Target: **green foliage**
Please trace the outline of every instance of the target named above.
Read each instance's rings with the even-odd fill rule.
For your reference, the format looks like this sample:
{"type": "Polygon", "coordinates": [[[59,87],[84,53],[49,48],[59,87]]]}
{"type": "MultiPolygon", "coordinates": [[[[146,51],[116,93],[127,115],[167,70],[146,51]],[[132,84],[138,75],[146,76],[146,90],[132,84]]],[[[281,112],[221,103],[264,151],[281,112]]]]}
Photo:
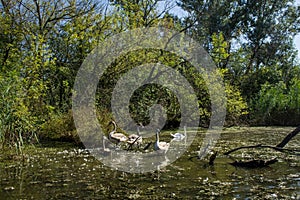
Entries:
{"type": "MultiPolygon", "coordinates": [[[[162,56],[160,50],[149,50],[142,50],[129,53],[123,56],[116,60],[112,66],[110,66],[99,81],[97,96],[97,103],[98,109],[103,110],[110,111],[111,104],[110,106],[112,92],[117,82],[123,74],[127,72],[131,69],[142,64],[151,63],[155,63],[159,62],[165,65],[171,66],[178,63],[178,59],[168,52],[164,52],[162,56]]],[[[139,122],[146,124],[150,122],[150,115],[149,110],[153,105],[158,104],[163,105],[166,110],[168,116],[168,122],[170,126],[176,125],[180,120],[180,110],[177,98],[173,94],[170,89],[154,84],[147,84],[149,85],[142,86],[136,90],[131,98],[129,107],[131,114],[132,118],[139,122]]],[[[148,77],[148,79],[157,79],[163,76],[165,72],[157,70],[153,71],[154,75],[148,77]]],[[[184,66],[176,66],[182,69],[184,66]]]]}
{"type": "MultiPolygon", "coordinates": [[[[62,1],[50,3],[46,1],[26,2],[16,2],[6,3],[1,1],[0,11],[1,9],[0,22],[1,28],[0,39],[0,89],[1,93],[0,104],[1,113],[0,126],[0,140],[1,144],[7,144],[11,146],[16,146],[17,150],[22,150],[23,144],[37,142],[42,126],[50,117],[50,115],[54,109],[61,109],[53,104],[53,97],[51,91],[53,91],[57,82],[56,69],[56,64],[57,57],[51,47],[50,36],[57,32],[57,26],[62,21],[66,22],[71,19],[82,16],[88,9],[90,5],[87,6],[88,1],[84,1],[78,4],[74,1],[62,1]],[[79,8],[77,12],[74,6],[79,8]]],[[[70,88],[69,83],[62,79],[63,87],[70,88]]],[[[71,90],[69,88],[68,99],[69,100],[71,90]]]]}
{"type": "Polygon", "coordinates": [[[18,151],[21,151],[24,143],[31,143],[37,141],[36,132],[38,128],[37,125],[39,120],[28,108],[26,104],[27,98],[26,93],[23,92],[22,81],[17,76],[11,73],[9,78],[0,76],[0,86],[1,94],[0,105],[1,109],[0,124],[0,135],[1,143],[4,144],[4,143],[10,146],[15,146],[18,151]]]}
{"type": "Polygon", "coordinates": [[[227,97],[227,113],[226,120],[227,124],[232,124],[230,125],[238,124],[243,121],[240,118],[248,114],[248,106],[241,94],[240,90],[238,88],[227,83],[225,83],[225,90],[227,97]]]}
{"type": "MultiPolygon", "coordinates": [[[[299,34],[300,26],[300,7],[295,5],[294,0],[275,1],[271,0],[261,1],[233,1],[229,0],[213,1],[205,1],[181,0],[178,4],[190,14],[183,20],[192,26],[186,32],[200,41],[213,58],[218,67],[227,70],[224,77],[230,84],[239,89],[242,95],[252,110],[257,110],[257,105],[253,103],[257,100],[257,96],[262,95],[261,92],[266,90],[265,85],[263,85],[268,83],[272,87],[277,88],[281,84],[285,85],[289,88],[292,83],[299,73],[299,67],[297,60],[297,52],[294,47],[293,42],[294,35],[299,34]]],[[[281,114],[279,110],[275,110],[267,113],[271,118],[281,114]]],[[[253,119],[258,116],[254,112],[249,113],[253,119]]],[[[291,104],[286,104],[286,106],[291,106],[291,104]]],[[[296,121],[294,125],[299,124],[296,121]]],[[[270,95],[276,95],[272,94],[270,90],[270,95]]],[[[263,101],[260,103],[267,103],[263,101]]]]}
{"type": "Polygon", "coordinates": [[[256,99],[251,102],[254,109],[252,110],[254,118],[260,123],[273,124],[284,125],[288,125],[299,122],[300,116],[300,79],[292,79],[292,84],[288,89],[282,81],[275,85],[271,85],[268,83],[264,84],[256,99]]]}
{"type": "Polygon", "coordinates": [[[25,61],[19,46],[22,39],[20,29],[20,27],[13,28],[15,25],[11,17],[6,15],[0,15],[0,23],[4,22],[3,31],[1,34],[2,39],[0,43],[1,47],[0,59],[1,63],[0,78],[0,89],[1,93],[0,104],[1,113],[0,120],[0,143],[16,147],[17,151],[21,151],[23,144],[35,142],[37,141],[36,133],[38,129],[39,118],[34,113],[34,109],[31,109],[30,104],[33,105],[29,99],[32,95],[31,91],[27,88],[26,79],[23,75],[25,72],[25,68],[23,65],[23,61],[25,61]]]}
{"type": "MultiPolygon", "coordinates": [[[[7,144],[21,150],[23,144],[37,141],[38,137],[49,138],[76,138],[70,110],[73,84],[78,70],[86,56],[102,41],[113,34],[140,27],[161,26],[179,31],[184,31],[202,43],[213,59],[219,69],[215,73],[223,77],[227,99],[227,124],[237,124],[249,111],[251,118],[256,118],[259,123],[278,124],[278,119],[286,118],[285,124],[299,121],[299,67],[296,61],[296,52],[292,44],[293,36],[299,33],[299,7],[293,6],[290,0],[278,1],[232,1],[228,0],[214,1],[201,1],[181,0],[180,4],[190,15],[184,19],[169,13],[174,4],[168,1],[146,0],[135,1],[131,0],[118,0],[110,1],[110,8],[101,2],[92,0],[77,1],[73,0],[43,1],[1,1],[0,6],[0,93],[0,145],[7,144]]],[[[160,63],[179,71],[190,83],[198,97],[199,111],[194,115],[200,115],[202,125],[207,126],[211,113],[211,102],[207,78],[196,70],[189,62],[170,53],[154,49],[147,49],[128,53],[115,60],[99,81],[96,106],[97,105],[99,122],[107,131],[111,128],[106,126],[112,118],[110,105],[112,91],[120,77],[134,67],[147,63],[160,63]]],[[[132,117],[138,122],[149,123],[149,109],[157,103],[162,104],[166,110],[169,127],[176,126],[180,122],[181,112],[178,100],[171,90],[154,84],[149,84],[138,89],[132,97],[129,105],[132,117]]],[[[219,98],[216,103],[224,103],[224,98],[219,98]]],[[[216,93],[220,87],[209,88],[216,93]]],[[[179,81],[173,80],[179,85],[179,81]]]]}
{"type": "Polygon", "coordinates": [[[160,19],[172,6],[173,5],[168,5],[168,2],[165,3],[165,5],[161,4],[160,11],[158,5],[159,1],[155,0],[138,0],[140,1],[132,0],[113,0],[112,3],[117,11],[118,21],[125,30],[138,28],[143,27],[148,27],[157,25],[160,20],[160,19]]]}
{"type": "Polygon", "coordinates": [[[79,143],[80,140],[76,132],[76,131],[73,119],[72,112],[70,111],[66,113],[51,113],[49,118],[45,123],[41,125],[41,130],[39,136],[41,138],[44,140],[48,139],[52,140],[71,141],[77,143],[79,143]]]}
{"type": "Polygon", "coordinates": [[[227,52],[228,48],[228,44],[224,39],[223,33],[222,32],[218,34],[214,33],[213,32],[212,39],[212,47],[211,54],[210,54],[214,61],[218,66],[219,67],[221,67],[222,62],[227,61],[225,60],[229,57],[229,53],[227,52]]]}
{"type": "MultiPolygon", "coordinates": [[[[211,114],[211,100],[208,89],[207,84],[208,77],[205,79],[204,75],[197,70],[186,61],[184,63],[181,58],[178,58],[177,56],[167,52],[162,52],[158,50],[141,50],[133,52],[127,54],[115,61],[114,65],[110,66],[102,77],[99,82],[97,100],[98,109],[99,108],[110,110],[111,95],[116,83],[124,73],[136,66],[146,63],[155,63],[159,62],[167,66],[171,66],[187,79],[193,88],[198,98],[199,112],[194,114],[200,115],[201,126],[208,126],[211,114]]],[[[136,121],[146,124],[150,122],[150,108],[156,104],[161,104],[165,109],[167,116],[167,126],[172,127],[176,126],[180,123],[181,117],[181,109],[178,100],[171,90],[168,89],[155,84],[151,84],[143,86],[136,90],[131,98],[130,110],[132,118],[136,121]]],[[[240,117],[247,114],[247,105],[242,97],[240,92],[237,87],[232,86],[228,83],[225,84],[226,91],[225,91],[229,99],[227,106],[227,110],[229,123],[237,123],[240,117]]],[[[215,73],[222,77],[228,71],[225,69],[216,71],[215,73]]],[[[154,77],[157,78],[163,76],[163,72],[155,72],[158,74],[148,77],[150,79],[154,77]]],[[[210,87],[211,92],[218,93],[219,89],[214,85],[210,87]]],[[[224,99],[219,98],[215,104],[223,104],[224,99]]],[[[178,86],[180,86],[181,82],[177,82],[178,86]]],[[[211,80],[214,77],[210,77],[211,80]]]]}

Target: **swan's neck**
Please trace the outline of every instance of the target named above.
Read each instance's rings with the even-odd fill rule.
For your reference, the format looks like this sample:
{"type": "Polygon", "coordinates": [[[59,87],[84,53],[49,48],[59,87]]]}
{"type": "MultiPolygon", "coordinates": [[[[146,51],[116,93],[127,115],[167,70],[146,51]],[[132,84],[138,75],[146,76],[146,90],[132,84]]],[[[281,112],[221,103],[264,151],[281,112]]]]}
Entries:
{"type": "Polygon", "coordinates": [[[112,124],[113,122],[114,130],[113,129],[112,133],[116,132],[117,126],[116,128],[116,124],[113,120],[112,124]]]}
{"type": "Polygon", "coordinates": [[[102,139],[103,139],[102,143],[103,141],[103,149],[105,149],[105,141],[104,136],[102,139]]]}
{"type": "Polygon", "coordinates": [[[157,131],[156,136],[156,142],[160,143],[159,142],[159,133],[157,131]]]}
{"type": "Polygon", "coordinates": [[[110,135],[108,135],[110,140],[113,139],[112,136],[112,134],[115,132],[113,131],[108,134],[110,135]]]}

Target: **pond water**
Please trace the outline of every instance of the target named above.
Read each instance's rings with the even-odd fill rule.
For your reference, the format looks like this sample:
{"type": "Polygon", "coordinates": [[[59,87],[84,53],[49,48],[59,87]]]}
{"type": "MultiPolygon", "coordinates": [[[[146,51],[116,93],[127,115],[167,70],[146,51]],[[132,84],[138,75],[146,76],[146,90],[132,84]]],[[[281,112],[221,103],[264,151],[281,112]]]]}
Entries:
{"type": "MultiPolygon", "coordinates": [[[[75,148],[65,143],[43,145],[25,149],[25,157],[14,155],[10,153],[0,153],[0,199],[300,199],[300,165],[299,156],[279,152],[269,149],[249,149],[241,150],[231,154],[236,160],[246,160],[251,158],[270,159],[276,157],[278,162],[267,167],[254,169],[242,168],[237,168],[228,163],[234,162],[231,158],[222,154],[227,151],[238,146],[261,144],[275,145],[283,139],[285,135],[294,129],[293,127],[272,127],[238,128],[224,129],[213,151],[218,151],[218,155],[213,166],[208,166],[208,158],[201,160],[188,158],[197,155],[205,132],[200,132],[188,150],[176,161],[153,172],[138,174],[132,174],[114,170],[106,166],[92,156],[88,151],[75,148]]],[[[286,148],[299,149],[300,134],[298,135],[287,144],[286,148]]],[[[170,137],[168,132],[163,132],[161,140],[168,141],[170,137]]]]}

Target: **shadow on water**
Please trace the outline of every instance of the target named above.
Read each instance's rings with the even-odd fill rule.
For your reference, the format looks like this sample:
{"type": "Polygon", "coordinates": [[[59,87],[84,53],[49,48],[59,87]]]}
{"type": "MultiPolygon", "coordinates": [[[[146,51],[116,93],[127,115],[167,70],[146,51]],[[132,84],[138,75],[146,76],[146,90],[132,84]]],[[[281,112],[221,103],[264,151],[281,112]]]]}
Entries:
{"type": "MultiPolygon", "coordinates": [[[[190,148],[177,160],[169,165],[165,166],[154,172],[141,174],[133,174],[112,170],[90,155],[88,151],[81,149],[77,149],[65,143],[45,144],[41,147],[26,149],[26,156],[22,158],[14,157],[4,154],[0,155],[0,181],[0,199],[235,199],[300,199],[300,175],[299,171],[300,167],[299,157],[269,150],[245,150],[234,153],[235,159],[266,158],[277,157],[279,162],[264,168],[252,169],[236,168],[229,164],[233,160],[221,154],[226,151],[242,145],[265,144],[275,145],[293,128],[267,127],[269,128],[234,128],[226,129],[222,134],[214,150],[219,152],[214,165],[209,167],[207,158],[203,160],[194,159],[190,160],[188,158],[197,154],[203,138],[202,136],[197,137],[190,148]]],[[[299,135],[288,144],[288,148],[299,148],[299,135]]],[[[170,140],[169,133],[165,132],[163,140],[170,140]]]]}

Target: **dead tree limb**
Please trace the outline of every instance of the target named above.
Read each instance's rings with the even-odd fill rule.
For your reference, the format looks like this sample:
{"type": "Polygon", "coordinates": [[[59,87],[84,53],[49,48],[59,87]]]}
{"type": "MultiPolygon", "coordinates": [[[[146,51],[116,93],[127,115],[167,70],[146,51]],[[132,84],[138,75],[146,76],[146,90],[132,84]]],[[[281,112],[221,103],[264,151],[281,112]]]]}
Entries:
{"type": "Polygon", "coordinates": [[[267,145],[257,144],[259,145],[244,146],[233,149],[224,153],[224,155],[228,155],[232,153],[241,149],[258,148],[269,148],[277,151],[284,152],[288,152],[296,155],[300,155],[300,152],[296,150],[289,149],[285,149],[280,147],[267,145]]]}
{"type": "Polygon", "coordinates": [[[277,145],[275,146],[281,148],[282,148],[295,136],[300,132],[300,124],[297,128],[290,133],[277,145]]]}
{"type": "MultiPolygon", "coordinates": [[[[299,156],[300,155],[300,151],[298,150],[284,149],[283,147],[295,136],[300,132],[300,126],[298,126],[298,127],[287,135],[278,145],[274,146],[258,144],[259,145],[244,146],[233,149],[224,153],[224,155],[228,155],[236,151],[241,149],[258,148],[269,148],[277,151],[284,152],[288,152],[295,155],[299,156]]],[[[273,164],[278,161],[277,160],[276,158],[266,161],[262,160],[240,161],[236,161],[232,163],[229,163],[237,167],[257,168],[258,167],[265,167],[271,164],[273,164]]]]}
{"type": "Polygon", "coordinates": [[[292,153],[296,155],[300,155],[299,151],[298,150],[284,149],[283,147],[295,136],[300,132],[300,124],[296,129],[289,133],[278,145],[274,146],[258,144],[259,145],[245,146],[239,147],[231,150],[224,153],[224,155],[229,155],[231,153],[241,149],[256,148],[270,148],[277,151],[284,152],[288,152],[292,153]]]}
{"type": "MultiPolygon", "coordinates": [[[[258,144],[259,145],[242,146],[228,151],[224,153],[224,155],[228,155],[232,153],[241,149],[258,148],[269,148],[278,151],[283,152],[287,152],[295,155],[300,156],[300,150],[289,149],[283,148],[288,142],[300,132],[300,124],[296,129],[289,133],[279,144],[275,146],[258,144]]],[[[244,167],[251,168],[264,167],[268,166],[277,162],[277,158],[273,158],[273,159],[265,161],[266,160],[260,160],[240,161],[236,161],[230,164],[237,167],[244,167]]],[[[208,164],[213,165],[216,154],[216,153],[210,157],[210,163],[208,164]]],[[[194,156],[189,158],[189,160],[190,160],[195,157],[200,157],[198,156],[194,156]]]]}

